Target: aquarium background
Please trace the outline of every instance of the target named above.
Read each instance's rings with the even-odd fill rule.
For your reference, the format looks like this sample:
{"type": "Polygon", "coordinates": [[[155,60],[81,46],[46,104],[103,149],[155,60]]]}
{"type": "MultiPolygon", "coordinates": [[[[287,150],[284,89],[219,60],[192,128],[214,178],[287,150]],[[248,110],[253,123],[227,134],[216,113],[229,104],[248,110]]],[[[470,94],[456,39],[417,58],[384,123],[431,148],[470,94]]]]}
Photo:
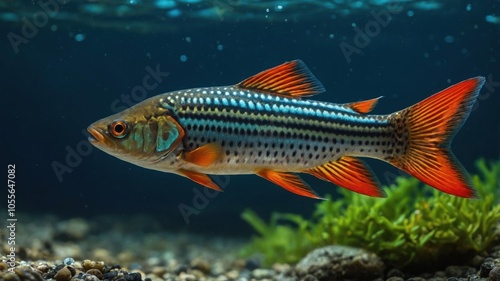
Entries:
{"type": "MultiPolygon", "coordinates": [[[[470,172],[475,172],[474,161],[481,157],[494,160],[500,158],[500,3],[496,1],[260,1],[227,0],[201,1],[138,0],[120,1],[61,1],[56,11],[46,13],[41,4],[51,1],[8,1],[0,3],[0,52],[3,131],[1,141],[3,166],[16,164],[16,211],[31,214],[55,214],[61,218],[115,215],[124,218],[140,213],[158,219],[166,229],[191,231],[197,233],[248,236],[253,231],[239,216],[244,209],[251,208],[264,217],[273,212],[289,212],[309,215],[317,201],[292,194],[256,176],[219,177],[225,184],[225,192],[203,201],[198,197],[206,191],[197,184],[178,176],[144,169],[114,158],[88,145],[86,129],[89,124],[145,98],[177,89],[234,84],[260,71],[293,59],[302,59],[328,91],[312,98],[320,100],[341,103],[384,96],[372,113],[385,114],[407,107],[461,80],[481,75],[488,79],[469,118],[454,139],[451,149],[470,172]],[[154,88],[138,95],[144,77],[157,68],[163,73],[154,88]],[[178,207],[188,206],[197,209],[187,224],[178,207]],[[392,20],[379,23],[374,15],[384,16],[390,13],[392,20]],[[26,36],[28,21],[40,24],[26,36]],[[346,57],[342,48],[356,48],[355,52],[346,57]],[[57,175],[53,167],[69,169],[57,175]]],[[[389,184],[399,172],[386,163],[367,159],[383,184],[389,184]]],[[[304,179],[321,195],[331,193],[335,198],[337,187],[304,174],[304,179]]]]}

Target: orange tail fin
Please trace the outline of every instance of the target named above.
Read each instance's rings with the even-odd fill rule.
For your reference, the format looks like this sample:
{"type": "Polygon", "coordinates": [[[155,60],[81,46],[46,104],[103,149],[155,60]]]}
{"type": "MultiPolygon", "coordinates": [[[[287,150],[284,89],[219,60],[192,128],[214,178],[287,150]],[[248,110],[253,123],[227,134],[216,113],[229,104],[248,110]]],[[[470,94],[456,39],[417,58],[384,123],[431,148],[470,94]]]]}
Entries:
{"type": "Polygon", "coordinates": [[[476,196],[475,192],[468,174],[449,149],[452,138],[468,117],[472,107],[481,88],[485,81],[484,77],[476,77],[458,83],[406,109],[395,113],[390,116],[391,123],[395,130],[394,134],[396,139],[394,148],[396,153],[386,159],[390,163],[396,167],[403,170],[427,184],[439,190],[456,196],[470,198],[476,196]]]}

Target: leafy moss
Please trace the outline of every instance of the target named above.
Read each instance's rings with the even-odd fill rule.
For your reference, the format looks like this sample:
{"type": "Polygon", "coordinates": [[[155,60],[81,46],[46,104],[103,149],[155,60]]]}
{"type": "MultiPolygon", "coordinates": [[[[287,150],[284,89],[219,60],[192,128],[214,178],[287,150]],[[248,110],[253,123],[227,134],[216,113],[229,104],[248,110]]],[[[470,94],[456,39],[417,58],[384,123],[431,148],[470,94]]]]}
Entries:
{"type": "Polygon", "coordinates": [[[500,162],[487,165],[484,160],[478,160],[476,165],[480,173],[471,177],[480,199],[468,199],[460,198],[443,193],[422,184],[414,178],[400,177],[396,178],[396,183],[384,188],[388,198],[373,198],[361,195],[342,189],[343,199],[334,201],[330,198],[317,204],[316,210],[311,219],[306,219],[299,215],[287,214],[273,214],[269,222],[265,222],[252,211],[246,211],[241,215],[259,234],[243,252],[247,254],[259,252],[263,254],[266,263],[281,262],[294,263],[314,248],[335,244],[355,246],[369,250],[376,253],[392,266],[402,267],[413,265],[430,265],[441,259],[452,257],[459,258],[483,251],[490,246],[494,238],[494,229],[500,219],[500,206],[497,201],[500,184],[500,162]]]}

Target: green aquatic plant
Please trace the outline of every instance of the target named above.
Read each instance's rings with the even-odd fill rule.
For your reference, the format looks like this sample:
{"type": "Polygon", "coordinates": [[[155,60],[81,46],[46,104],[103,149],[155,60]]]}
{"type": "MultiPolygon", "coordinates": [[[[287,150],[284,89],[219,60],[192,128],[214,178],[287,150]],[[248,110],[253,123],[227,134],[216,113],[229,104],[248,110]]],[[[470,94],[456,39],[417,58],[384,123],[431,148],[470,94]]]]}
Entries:
{"type": "Polygon", "coordinates": [[[315,248],[333,244],[348,245],[366,249],[376,253],[389,264],[397,267],[431,265],[444,258],[448,260],[452,257],[458,259],[486,250],[496,238],[494,234],[495,228],[500,219],[500,206],[498,202],[500,186],[500,162],[487,164],[485,160],[480,160],[475,163],[480,173],[471,177],[480,199],[465,199],[446,194],[421,184],[418,180],[408,177],[397,177],[394,184],[384,188],[388,198],[373,198],[342,190],[343,199],[334,201],[330,198],[317,204],[316,210],[311,219],[306,219],[299,215],[287,214],[273,214],[268,224],[252,211],[246,210],[241,216],[258,232],[259,236],[254,237],[250,245],[243,250],[243,254],[263,253],[265,263],[281,262],[294,263],[315,248]]]}

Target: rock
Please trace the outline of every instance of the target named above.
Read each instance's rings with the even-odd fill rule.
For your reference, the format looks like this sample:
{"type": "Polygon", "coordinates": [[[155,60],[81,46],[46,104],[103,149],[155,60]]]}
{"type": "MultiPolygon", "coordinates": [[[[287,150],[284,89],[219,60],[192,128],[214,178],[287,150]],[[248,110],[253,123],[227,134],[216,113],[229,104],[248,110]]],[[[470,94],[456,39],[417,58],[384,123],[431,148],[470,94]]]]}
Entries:
{"type": "Polygon", "coordinates": [[[397,276],[392,276],[394,277],[390,277],[385,281],[404,281],[404,278],[397,276]]]}
{"type": "Polygon", "coordinates": [[[108,272],[103,274],[103,279],[105,279],[109,280],[114,279],[117,275],[118,277],[118,271],[114,270],[108,272]]]}
{"type": "Polygon", "coordinates": [[[209,274],[211,271],[211,267],[209,262],[203,259],[199,258],[194,258],[191,262],[191,268],[199,270],[206,274],[209,274]]]}
{"type": "Polygon", "coordinates": [[[71,272],[67,267],[63,267],[58,271],[54,277],[55,280],[58,281],[66,281],[70,280],[72,276],[71,272]]]}
{"type": "Polygon", "coordinates": [[[38,271],[42,273],[48,273],[50,271],[50,267],[49,265],[45,263],[42,263],[37,266],[36,267],[37,271],[38,271]]]}
{"type": "Polygon", "coordinates": [[[468,266],[448,266],[445,270],[447,276],[454,277],[462,277],[464,278],[471,274],[475,274],[476,272],[477,271],[473,268],[468,266]]]}
{"type": "Polygon", "coordinates": [[[276,263],[272,265],[272,269],[277,273],[281,273],[284,272],[289,271],[291,270],[291,266],[288,264],[286,264],[276,263]]]}
{"type": "Polygon", "coordinates": [[[196,277],[194,275],[185,273],[186,272],[181,272],[179,275],[179,280],[182,281],[196,281],[196,277]]]}
{"type": "Polygon", "coordinates": [[[140,281],[142,278],[141,274],[136,272],[131,272],[133,273],[129,273],[124,276],[125,280],[128,281],[140,281]]]}
{"type": "Polygon", "coordinates": [[[99,249],[94,249],[92,252],[92,258],[95,260],[105,261],[108,262],[112,260],[111,255],[109,251],[105,249],[103,249],[97,248],[99,249]]]}
{"type": "Polygon", "coordinates": [[[296,274],[300,277],[304,277],[309,274],[321,281],[328,281],[352,279],[361,280],[372,280],[382,276],[385,265],[377,255],[364,250],[351,247],[341,246],[328,246],[323,248],[317,249],[311,252],[298,263],[295,268],[296,274]]]}
{"type": "Polygon", "coordinates": [[[99,281],[98,277],[97,277],[94,275],[88,274],[84,274],[82,279],[85,281],[99,281]]]}
{"type": "Polygon", "coordinates": [[[9,268],[9,267],[6,262],[0,262],[0,271],[3,271],[9,268]]]}
{"type": "Polygon", "coordinates": [[[160,266],[155,266],[151,269],[151,273],[157,276],[158,277],[162,277],[167,271],[168,270],[164,267],[160,266]]]}
{"type": "Polygon", "coordinates": [[[93,275],[97,277],[97,278],[101,280],[103,279],[103,275],[101,271],[97,269],[93,268],[88,270],[87,269],[86,274],[88,274],[93,275]]]}
{"type": "Polygon", "coordinates": [[[433,276],[435,278],[445,278],[446,280],[447,274],[446,276],[446,272],[442,271],[436,271],[433,276]]]}
{"type": "Polygon", "coordinates": [[[489,273],[489,280],[492,281],[500,281],[500,266],[495,266],[489,273]]]}
{"type": "Polygon", "coordinates": [[[491,258],[487,258],[487,260],[486,258],[481,266],[480,265],[479,277],[485,278],[488,277],[490,272],[495,266],[494,260],[491,258]]]}
{"type": "Polygon", "coordinates": [[[224,275],[228,278],[226,279],[232,280],[236,280],[239,276],[239,272],[236,270],[232,270],[228,272],[224,275]]]}
{"type": "Polygon", "coordinates": [[[21,281],[21,280],[17,274],[11,272],[3,273],[3,271],[1,275],[0,273],[0,279],[2,279],[6,281],[21,281]]]}
{"type": "Polygon", "coordinates": [[[22,266],[14,269],[14,272],[21,280],[26,281],[44,281],[44,278],[37,272],[33,270],[28,266],[22,266]]]}
{"type": "Polygon", "coordinates": [[[252,277],[258,279],[269,279],[273,278],[275,274],[274,270],[266,269],[254,269],[252,272],[252,277]]]}
{"type": "Polygon", "coordinates": [[[59,222],[56,228],[57,231],[55,235],[55,239],[64,241],[71,240],[81,240],[85,238],[90,230],[90,226],[88,225],[87,221],[81,218],[74,218],[69,220],[59,222]]]}
{"type": "Polygon", "coordinates": [[[389,270],[387,274],[387,276],[388,278],[393,277],[399,277],[404,278],[405,276],[403,272],[401,270],[397,269],[394,268],[394,269],[389,270]]]}

